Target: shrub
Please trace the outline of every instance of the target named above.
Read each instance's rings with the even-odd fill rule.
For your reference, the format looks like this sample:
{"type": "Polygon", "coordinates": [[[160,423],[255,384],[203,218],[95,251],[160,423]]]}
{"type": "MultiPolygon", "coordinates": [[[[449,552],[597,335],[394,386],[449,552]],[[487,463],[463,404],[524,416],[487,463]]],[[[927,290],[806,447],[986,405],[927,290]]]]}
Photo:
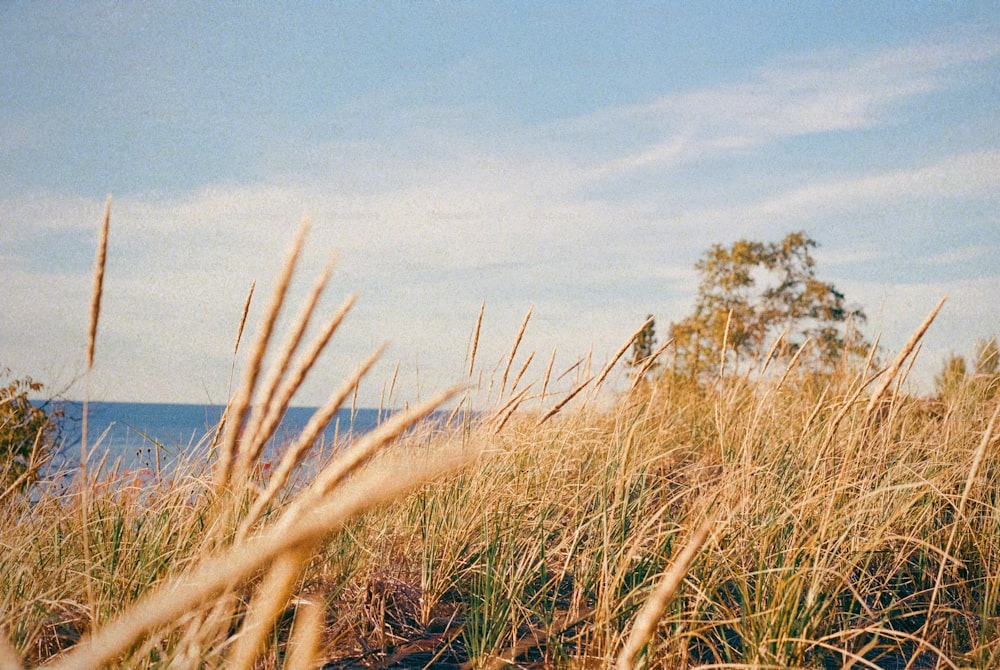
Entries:
{"type": "Polygon", "coordinates": [[[5,369],[0,372],[0,443],[0,493],[5,492],[9,489],[22,490],[35,481],[40,466],[50,454],[58,432],[59,411],[32,404],[28,397],[28,393],[38,393],[44,386],[28,377],[7,382],[11,372],[5,369]]]}

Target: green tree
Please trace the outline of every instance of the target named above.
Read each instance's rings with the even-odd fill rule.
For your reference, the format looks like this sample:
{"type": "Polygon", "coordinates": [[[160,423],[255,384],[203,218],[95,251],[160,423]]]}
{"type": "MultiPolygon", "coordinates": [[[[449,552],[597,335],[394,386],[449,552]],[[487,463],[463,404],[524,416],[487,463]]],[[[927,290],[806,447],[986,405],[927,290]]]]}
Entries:
{"type": "Polygon", "coordinates": [[[814,368],[832,365],[846,352],[866,352],[868,344],[848,325],[865,320],[862,310],[847,306],[844,296],[832,284],[821,281],[815,277],[815,261],[810,252],[817,243],[802,232],[796,232],[775,243],[741,240],[728,247],[713,245],[696,264],[700,279],[694,314],[671,325],[670,334],[675,344],[675,371],[694,376],[719,369],[724,352],[728,367],[736,368],[743,362],[760,362],[781,336],[779,353],[794,353],[808,338],[812,343],[808,355],[814,368]]]}
{"type": "MultiPolygon", "coordinates": [[[[49,455],[58,435],[58,420],[60,413],[56,410],[48,411],[31,403],[28,397],[29,393],[38,393],[44,386],[27,378],[13,380],[0,387],[0,495],[12,485],[22,490],[35,481],[39,467],[49,455]]],[[[2,370],[0,377],[9,378],[9,370],[2,370]]]]}

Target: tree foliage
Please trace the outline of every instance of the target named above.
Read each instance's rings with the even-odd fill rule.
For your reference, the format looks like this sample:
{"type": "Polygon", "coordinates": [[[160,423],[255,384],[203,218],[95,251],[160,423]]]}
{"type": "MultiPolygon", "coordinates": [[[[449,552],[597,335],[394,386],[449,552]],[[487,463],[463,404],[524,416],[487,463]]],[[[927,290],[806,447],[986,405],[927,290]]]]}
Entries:
{"type": "Polygon", "coordinates": [[[976,345],[974,364],[970,366],[965,357],[954,353],[950,354],[945,360],[941,370],[934,378],[935,392],[940,399],[957,395],[962,391],[973,391],[972,396],[990,399],[1000,394],[1000,350],[995,337],[988,340],[979,340],[976,345]]]}
{"type": "Polygon", "coordinates": [[[675,370],[693,376],[720,369],[724,353],[727,367],[737,368],[743,362],[761,362],[776,343],[781,345],[776,351],[787,354],[796,352],[808,338],[811,343],[807,356],[815,367],[831,365],[845,353],[867,351],[867,344],[849,325],[866,319],[863,312],[846,304],[844,296],[832,285],[815,277],[815,261],[810,252],[818,245],[803,232],[793,232],[777,243],[741,240],[728,247],[717,244],[710,248],[695,266],[701,277],[694,314],[671,325],[670,336],[676,345],[675,370]]]}
{"type": "Polygon", "coordinates": [[[646,323],[633,342],[632,346],[631,357],[628,361],[629,368],[637,369],[642,368],[653,354],[656,346],[655,320],[652,314],[647,315],[646,323]]]}
{"type": "MultiPolygon", "coordinates": [[[[37,476],[38,467],[50,453],[58,432],[58,410],[48,411],[31,403],[28,394],[42,391],[43,385],[27,377],[10,381],[0,387],[0,494],[13,484],[22,489],[30,485],[37,476]]],[[[9,378],[9,371],[4,370],[0,372],[2,378],[9,378]]]]}

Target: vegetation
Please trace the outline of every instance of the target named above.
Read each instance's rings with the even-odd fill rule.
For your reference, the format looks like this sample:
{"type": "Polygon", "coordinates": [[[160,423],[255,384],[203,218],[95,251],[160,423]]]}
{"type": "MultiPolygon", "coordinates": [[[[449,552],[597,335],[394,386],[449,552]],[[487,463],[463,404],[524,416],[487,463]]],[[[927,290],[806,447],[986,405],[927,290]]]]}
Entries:
{"type": "Polygon", "coordinates": [[[935,378],[935,388],[938,398],[946,400],[957,396],[968,395],[967,391],[971,390],[973,396],[992,400],[1000,391],[1000,350],[995,337],[988,340],[981,340],[977,343],[974,364],[970,366],[963,356],[952,353],[945,361],[941,371],[935,378]],[[974,388],[967,389],[968,385],[974,388]]]}
{"type": "Polygon", "coordinates": [[[37,394],[43,389],[43,385],[28,378],[9,380],[10,372],[4,369],[0,374],[0,379],[6,385],[0,385],[0,501],[15,490],[24,490],[34,483],[40,468],[50,455],[58,434],[59,410],[32,404],[29,400],[29,394],[37,394]]]}
{"type": "Polygon", "coordinates": [[[630,358],[626,361],[633,374],[644,376],[657,366],[657,353],[656,349],[657,341],[654,317],[651,313],[632,341],[630,358]]]}
{"type": "Polygon", "coordinates": [[[848,307],[842,294],[831,284],[820,281],[815,275],[815,262],[810,252],[817,243],[802,232],[796,232],[775,243],[739,240],[729,248],[716,244],[695,265],[701,276],[694,314],[670,326],[670,335],[676,346],[675,371],[695,377],[707,372],[718,373],[727,361],[733,369],[761,364],[767,355],[796,353],[808,341],[813,366],[831,368],[845,352],[867,353],[867,345],[859,335],[846,327],[866,319],[861,309],[848,307]]]}
{"type": "MultiPolygon", "coordinates": [[[[849,357],[841,357],[818,384],[795,364],[775,376],[748,369],[700,384],[678,375],[653,376],[619,395],[610,407],[595,401],[612,362],[598,376],[577,368],[578,380],[553,396],[550,369],[539,386],[517,378],[472,390],[492,397],[493,411],[471,414],[464,395],[447,422],[419,423],[448,393],[395,418],[334,456],[302,489],[286,485],[311,444],[311,432],[352,392],[373,358],[339,388],[275,468],[258,467],[262,440],[348,309],[350,300],[297,358],[298,338],[312,315],[313,297],[267,376],[258,373],[298,250],[295,250],[249,354],[244,381],[218,434],[209,437],[210,466],[195,460],[166,479],[140,487],[123,474],[100,482],[79,475],[70,489],[40,486],[35,497],[15,496],[3,506],[0,531],[0,631],[0,663],[80,667],[393,668],[607,667],[718,668],[996,668],[1000,663],[1000,461],[996,458],[998,399],[974,384],[960,385],[945,413],[919,399],[888,391],[916,346],[916,337],[882,376],[849,357]]],[[[517,344],[498,369],[510,370],[518,355],[517,344]]]]}

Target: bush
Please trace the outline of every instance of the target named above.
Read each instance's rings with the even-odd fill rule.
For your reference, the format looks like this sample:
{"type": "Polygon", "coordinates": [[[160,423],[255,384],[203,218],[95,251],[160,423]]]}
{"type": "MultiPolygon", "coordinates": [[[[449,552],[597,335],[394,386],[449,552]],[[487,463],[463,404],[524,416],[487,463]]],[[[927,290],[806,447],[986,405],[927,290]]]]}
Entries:
{"type": "MultiPolygon", "coordinates": [[[[0,495],[12,486],[21,491],[35,481],[40,466],[50,454],[57,437],[59,411],[33,405],[28,398],[28,393],[38,393],[44,386],[27,376],[0,386],[0,488],[0,495]]],[[[11,374],[5,369],[0,372],[0,385],[5,383],[11,374]]]]}

